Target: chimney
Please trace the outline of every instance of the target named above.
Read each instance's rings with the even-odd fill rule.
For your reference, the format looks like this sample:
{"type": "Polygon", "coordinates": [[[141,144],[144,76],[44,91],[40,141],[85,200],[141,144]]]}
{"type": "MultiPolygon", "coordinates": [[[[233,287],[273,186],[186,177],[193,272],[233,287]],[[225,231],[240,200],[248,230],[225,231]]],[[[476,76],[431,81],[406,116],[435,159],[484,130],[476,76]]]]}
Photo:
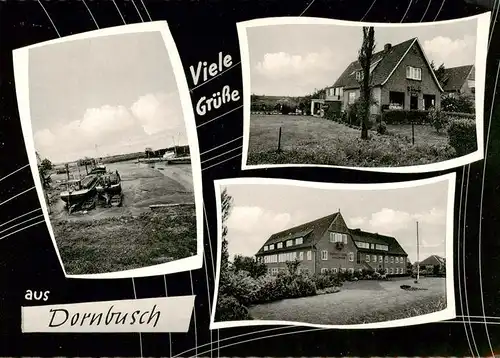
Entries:
{"type": "Polygon", "coordinates": [[[386,53],[390,51],[392,47],[393,46],[389,43],[388,43],[384,45],[384,53],[386,53]]]}

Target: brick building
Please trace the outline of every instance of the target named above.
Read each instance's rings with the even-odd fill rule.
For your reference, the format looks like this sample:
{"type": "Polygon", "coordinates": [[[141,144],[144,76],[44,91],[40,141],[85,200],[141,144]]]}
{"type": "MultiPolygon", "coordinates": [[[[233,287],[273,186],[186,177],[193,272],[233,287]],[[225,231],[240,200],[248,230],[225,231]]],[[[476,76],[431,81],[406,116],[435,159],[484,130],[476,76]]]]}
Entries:
{"type": "Polygon", "coordinates": [[[327,216],[272,235],[255,255],[258,261],[265,263],[270,274],[276,274],[281,270],[286,269],[286,261],[300,260],[300,272],[320,273],[330,270],[337,272],[346,270],[352,272],[364,269],[371,270],[384,269],[388,275],[406,275],[407,254],[394,237],[366,232],[359,229],[352,229],[348,228],[340,212],[327,216]]]}
{"type": "MultiPolygon", "coordinates": [[[[372,97],[376,103],[371,106],[370,111],[372,115],[380,114],[383,108],[392,109],[417,110],[427,110],[432,106],[439,109],[441,97],[443,90],[417,37],[395,45],[385,44],[384,49],[373,54],[370,71],[370,84],[372,97]]],[[[312,113],[317,113],[317,108],[325,104],[334,106],[343,112],[360,97],[360,85],[363,74],[359,60],[351,62],[333,85],[326,89],[326,94],[323,99],[313,100],[311,106],[312,113]]]]}
{"type": "Polygon", "coordinates": [[[462,94],[472,96],[475,94],[475,65],[467,65],[465,66],[457,66],[459,67],[446,68],[443,76],[442,85],[445,94],[450,95],[455,95],[462,94]]]}

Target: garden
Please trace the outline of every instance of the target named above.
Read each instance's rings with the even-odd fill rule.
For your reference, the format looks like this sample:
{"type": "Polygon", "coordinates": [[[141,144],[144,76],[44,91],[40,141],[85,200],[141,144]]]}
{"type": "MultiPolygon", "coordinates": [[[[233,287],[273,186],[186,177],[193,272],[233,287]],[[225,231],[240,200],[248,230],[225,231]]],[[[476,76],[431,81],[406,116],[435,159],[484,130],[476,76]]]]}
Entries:
{"type": "Polygon", "coordinates": [[[274,115],[251,114],[247,165],[268,164],[308,164],[362,167],[393,167],[422,165],[440,162],[463,156],[475,152],[477,148],[476,126],[473,104],[470,99],[447,97],[442,100],[442,110],[417,111],[391,110],[383,108],[382,114],[371,117],[368,124],[369,132],[368,139],[361,139],[360,103],[355,103],[342,113],[331,111],[326,107],[323,118],[309,116],[280,114],[274,115]]]}

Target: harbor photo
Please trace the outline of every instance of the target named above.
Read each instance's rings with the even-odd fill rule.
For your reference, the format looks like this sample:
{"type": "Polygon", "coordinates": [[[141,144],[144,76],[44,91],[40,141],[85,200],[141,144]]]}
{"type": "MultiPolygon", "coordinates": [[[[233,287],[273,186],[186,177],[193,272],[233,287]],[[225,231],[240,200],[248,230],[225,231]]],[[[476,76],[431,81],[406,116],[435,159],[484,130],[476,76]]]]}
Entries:
{"type": "Polygon", "coordinates": [[[350,328],[380,328],[432,322],[455,317],[453,285],[453,206],[455,175],[451,174],[430,179],[401,183],[375,184],[334,184],[275,179],[247,178],[219,180],[215,184],[219,202],[219,252],[220,262],[217,281],[216,307],[212,317],[212,329],[246,325],[276,325],[287,324],[350,328]]]}
{"type": "MultiPolygon", "coordinates": [[[[197,221],[197,208],[201,187],[197,142],[191,108],[185,111],[183,97],[189,96],[184,75],[176,71],[178,56],[168,39],[170,35],[165,22],[134,26],[137,30],[105,36],[97,31],[86,37],[39,45],[26,50],[29,77],[25,79],[16,71],[16,86],[29,83],[29,121],[23,118],[23,129],[31,161],[31,166],[39,180],[38,192],[50,223],[49,228],[67,275],[107,275],[113,277],[190,269],[199,252],[200,225],[197,221]]],[[[21,70],[21,52],[16,65],[21,70]]]]}

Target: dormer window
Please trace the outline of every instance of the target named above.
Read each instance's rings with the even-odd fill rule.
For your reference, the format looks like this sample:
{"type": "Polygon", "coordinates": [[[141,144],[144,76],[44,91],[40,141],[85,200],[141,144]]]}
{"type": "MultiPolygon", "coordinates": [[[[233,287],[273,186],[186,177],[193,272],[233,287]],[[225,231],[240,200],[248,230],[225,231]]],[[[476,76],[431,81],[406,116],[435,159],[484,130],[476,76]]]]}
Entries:
{"type": "Polygon", "coordinates": [[[295,244],[298,245],[303,244],[303,237],[300,237],[295,239],[295,244]]]}
{"type": "Polygon", "coordinates": [[[269,249],[269,247],[268,246],[264,246],[264,251],[268,251],[269,249]]]}
{"type": "Polygon", "coordinates": [[[359,70],[361,71],[356,71],[356,79],[357,81],[361,81],[363,78],[363,71],[359,70]]]}
{"type": "Polygon", "coordinates": [[[293,240],[287,240],[286,243],[286,247],[294,246],[293,245],[293,240]]]}
{"type": "Polygon", "coordinates": [[[274,248],[274,244],[270,244],[272,245],[269,245],[269,250],[274,250],[275,246],[274,248]]]}
{"type": "Polygon", "coordinates": [[[278,243],[277,244],[277,248],[279,249],[283,248],[283,244],[284,243],[280,242],[278,243]]]}

